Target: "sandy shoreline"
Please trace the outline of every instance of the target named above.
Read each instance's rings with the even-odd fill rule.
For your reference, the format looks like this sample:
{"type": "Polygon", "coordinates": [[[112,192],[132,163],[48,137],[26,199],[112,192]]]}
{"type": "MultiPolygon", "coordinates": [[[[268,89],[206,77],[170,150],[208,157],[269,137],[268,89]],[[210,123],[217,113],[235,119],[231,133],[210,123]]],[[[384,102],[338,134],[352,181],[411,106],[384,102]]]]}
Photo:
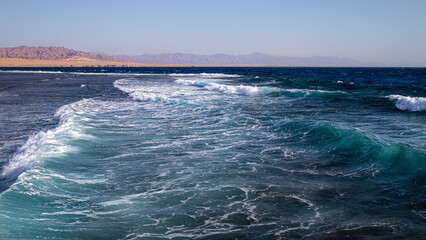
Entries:
{"type": "Polygon", "coordinates": [[[80,58],[65,59],[53,60],[39,60],[31,59],[9,58],[0,58],[0,67],[146,67],[169,66],[178,66],[176,65],[169,65],[147,64],[136,63],[130,62],[108,61],[103,61],[90,59],[80,58]]]}
{"type": "Polygon", "coordinates": [[[279,66],[256,66],[248,65],[250,66],[236,65],[235,66],[229,65],[183,65],[161,64],[147,64],[130,62],[108,61],[103,61],[91,59],[81,58],[64,59],[54,60],[38,60],[32,59],[10,58],[0,58],[0,67],[281,67],[279,66]]]}

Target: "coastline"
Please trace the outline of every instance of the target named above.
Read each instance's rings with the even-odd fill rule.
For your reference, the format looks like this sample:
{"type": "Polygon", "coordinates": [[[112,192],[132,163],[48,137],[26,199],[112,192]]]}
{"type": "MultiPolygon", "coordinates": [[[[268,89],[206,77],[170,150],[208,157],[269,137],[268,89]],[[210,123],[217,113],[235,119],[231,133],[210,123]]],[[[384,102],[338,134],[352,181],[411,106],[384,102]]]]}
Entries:
{"type": "Polygon", "coordinates": [[[55,60],[26,59],[18,58],[0,58],[0,68],[18,68],[41,67],[290,67],[288,66],[268,66],[246,65],[187,65],[165,64],[151,64],[130,62],[110,61],[104,61],[82,58],[61,59],[55,60]]]}
{"type": "Polygon", "coordinates": [[[180,67],[177,65],[171,65],[149,64],[144,64],[131,62],[109,61],[103,61],[84,58],[72,58],[68,59],[48,60],[31,59],[13,58],[0,58],[0,67],[154,67],[169,66],[173,66],[180,67]]]}
{"type": "Polygon", "coordinates": [[[0,68],[17,68],[52,67],[91,67],[89,68],[98,67],[198,67],[207,68],[211,67],[236,68],[242,67],[243,68],[426,68],[424,67],[416,67],[406,66],[402,67],[388,66],[317,66],[279,66],[247,65],[189,65],[161,64],[152,64],[131,62],[111,61],[107,61],[97,60],[86,58],[74,58],[51,60],[30,59],[16,58],[0,58],[0,68]]]}

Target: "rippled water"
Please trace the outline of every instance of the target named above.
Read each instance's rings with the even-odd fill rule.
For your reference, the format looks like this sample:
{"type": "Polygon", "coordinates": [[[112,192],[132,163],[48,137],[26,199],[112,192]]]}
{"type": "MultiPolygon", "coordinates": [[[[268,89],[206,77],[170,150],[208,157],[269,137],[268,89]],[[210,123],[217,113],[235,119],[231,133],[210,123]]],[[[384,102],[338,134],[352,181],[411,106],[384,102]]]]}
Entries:
{"type": "Polygon", "coordinates": [[[1,139],[0,218],[0,238],[113,239],[292,239],[297,238],[320,239],[356,239],[422,238],[426,227],[426,204],[425,199],[426,167],[426,73],[426,69],[252,68],[157,68],[57,69],[1,69],[0,74],[1,139]]]}

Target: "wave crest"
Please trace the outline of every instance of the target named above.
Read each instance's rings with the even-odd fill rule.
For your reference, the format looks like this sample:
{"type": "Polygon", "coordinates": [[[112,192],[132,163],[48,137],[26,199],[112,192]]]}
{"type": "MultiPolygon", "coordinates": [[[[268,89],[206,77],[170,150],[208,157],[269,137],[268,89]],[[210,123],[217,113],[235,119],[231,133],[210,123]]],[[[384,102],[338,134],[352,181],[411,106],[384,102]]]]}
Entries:
{"type": "Polygon", "coordinates": [[[390,101],[394,101],[395,103],[395,107],[396,107],[401,110],[414,111],[425,111],[426,109],[426,98],[424,97],[414,97],[398,95],[390,95],[388,97],[390,101]]]}
{"type": "Polygon", "coordinates": [[[169,74],[169,76],[174,77],[195,77],[212,78],[228,78],[241,77],[241,75],[233,74],[215,73],[171,73],[173,74],[169,74]]]}
{"type": "Polygon", "coordinates": [[[137,84],[139,83],[135,80],[129,79],[117,79],[113,84],[114,87],[126,93],[130,96],[135,100],[146,102],[155,102],[172,103],[176,103],[177,101],[173,99],[171,99],[165,96],[165,95],[158,92],[151,91],[148,87],[137,84]]]}
{"type": "Polygon", "coordinates": [[[395,171],[402,175],[404,173],[413,176],[424,176],[426,165],[424,161],[426,156],[424,152],[408,145],[394,142],[384,142],[379,138],[365,131],[358,129],[343,128],[327,122],[297,121],[284,121],[277,124],[278,130],[288,133],[288,139],[297,142],[303,141],[326,153],[338,156],[342,156],[353,161],[346,163],[357,166],[355,169],[364,169],[374,175],[382,169],[386,169],[383,173],[395,171]],[[380,168],[376,164],[382,165],[380,168]]]}
{"type": "Polygon", "coordinates": [[[3,178],[7,180],[15,180],[19,175],[27,170],[35,160],[45,157],[62,155],[78,151],[78,147],[68,144],[69,141],[76,140],[93,140],[95,137],[85,132],[86,126],[82,125],[85,118],[81,113],[84,111],[81,107],[86,105],[92,101],[91,99],[83,99],[83,100],[63,106],[56,111],[55,116],[60,119],[58,126],[52,130],[41,131],[34,135],[30,136],[24,145],[18,149],[6,166],[3,169],[0,175],[3,178]]]}
{"type": "Polygon", "coordinates": [[[282,95],[290,95],[298,97],[299,96],[303,97],[308,96],[334,96],[345,95],[348,93],[341,91],[313,90],[309,89],[284,89],[273,87],[261,87],[255,86],[235,85],[229,85],[212,82],[194,80],[184,79],[180,79],[176,80],[176,84],[177,83],[190,86],[194,86],[202,88],[213,91],[223,92],[224,93],[241,95],[254,96],[260,96],[267,95],[271,93],[282,95]]]}
{"type": "Polygon", "coordinates": [[[235,86],[210,82],[181,79],[179,79],[175,81],[180,84],[199,87],[212,91],[217,91],[230,94],[234,94],[252,96],[259,96],[266,95],[272,92],[277,91],[277,89],[269,87],[246,86],[244,85],[235,86]]]}

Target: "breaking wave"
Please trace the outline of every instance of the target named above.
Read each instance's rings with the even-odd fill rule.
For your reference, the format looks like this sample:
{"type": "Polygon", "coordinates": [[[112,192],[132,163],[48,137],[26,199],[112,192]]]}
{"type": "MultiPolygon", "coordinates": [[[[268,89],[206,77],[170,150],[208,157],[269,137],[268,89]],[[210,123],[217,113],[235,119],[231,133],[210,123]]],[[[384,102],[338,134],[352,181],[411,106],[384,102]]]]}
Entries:
{"type": "Polygon", "coordinates": [[[194,77],[211,78],[228,78],[241,77],[241,75],[233,74],[214,73],[176,73],[171,73],[173,74],[169,74],[169,76],[174,77],[194,77]]]}
{"type": "Polygon", "coordinates": [[[140,85],[139,81],[132,79],[121,79],[114,81],[113,86],[122,91],[126,93],[134,99],[134,100],[146,102],[154,102],[173,103],[177,103],[177,100],[171,99],[164,94],[159,91],[158,92],[158,88],[154,89],[152,87],[140,85]]]}
{"type": "Polygon", "coordinates": [[[33,164],[35,160],[46,157],[53,156],[58,157],[73,152],[77,152],[78,148],[69,144],[70,141],[75,140],[91,140],[95,138],[93,136],[85,132],[86,127],[82,124],[83,115],[81,117],[81,107],[89,102],[94,100],[86,99],[61,107],[56,111],[55,116],[60,119],[58,126],[54,129],[43,131],[29,137],[26,143],[21,147],[17,151],[7,165],[3,169],[1,173],[1,177],[7,180],[15,180],[19,175],[27,170],[33,164]],[[79,109],[80,113],[75,110],[79,109]]]}
{"type": "Polygon", "coordinates": [[[396,107],[401,110],[412,111],[425,111],[426,109],[426,98],[424,97],[414,97],[398,95],[390,95],[388,97],[390,101],[394,101],[396,107]]]}
{"type": "Polygon", "coordinates": [[[312,90],[310,89],[285,89],[273,87],[246,86],[244,85],[228,85],[219,83],[203,81],[192,80],[186,79],[180,79],[176,80],[176,84],[177,83],[190,86],[194,86],[206,89],[206,90],[215,91],[231,94],[245,95],[250,96],[260,96],[267,95],[271,93],[279,94],[277,96],[284,95],[307,96],[328,96],[345,95],[348,93],[341,91],[312,90]]]}
{"type": "Polygon", "coordinates": [[[259,96],[266,95],[272,92],[277,91],[277,89],[270,87],[245,86],[243,85],[235,86],[216,83],[212,82],[198,81],[182,79],[179,79],[175,81],[180,84],[199,87],[212,91],[217,91],[230,94],[234,94],[252,96],[259,96]]]}

